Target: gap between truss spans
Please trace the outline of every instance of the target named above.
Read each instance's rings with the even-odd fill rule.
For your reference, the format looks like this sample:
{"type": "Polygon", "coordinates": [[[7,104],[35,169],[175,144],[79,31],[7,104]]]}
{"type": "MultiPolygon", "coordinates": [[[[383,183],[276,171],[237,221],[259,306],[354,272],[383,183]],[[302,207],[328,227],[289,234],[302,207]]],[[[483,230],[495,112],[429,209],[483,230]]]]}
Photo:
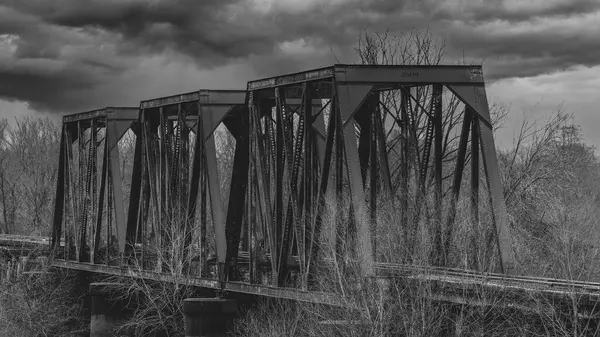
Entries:
{"type": "MultiPolygon", "coordinates": [[[[447,258],[459,190],[462,177],[468,133],[472,128],[474,156],[478,154],[480,144],[488,189],[497,249],[500,253],[500,270],[512,265],[514,258],[507,230],[506,212],[501,189],[490,116],[484,85],[483,72],[481,66],[399,66],[333,65],[335,66],[247,82],[251,140],[250,151],[252,158],[249,179],[249,189],[255,188],[246,196],[249,221],[256,222],[256,227],[249,230],[249,240],[260,244],[272,257],[274,282],[281,286],[285,285],[290,254],[299,256],[301,287],[306,288],[315,269],[316,249],[319,245],[323,206],[327,195],[350,196],[352,220],[347,228],[338,228],[338,233],[345,233],[352,241],[364,275],[372,274],[372,265],[377,253],[376,240],[371,240],[376,229],[376,200],[379,180],[384,180],[384,187],[389,185],[390,175],[382,124],[377,113],[380,93],[399,89],[404,91],[402,97],[409,96],[411,88],[432,85],[434,90],[429,116],[431,128],[426,141],[426,149],[433,148],[433,165],[437,203],[433,243],[435,247],[432,259],[433,263],[444,264],[447,258]],[[443,229],[441,197],[442,143],[441,110],[443,85],[465,104],[466,110],[455,174],[450,211],[443,229]],[[269,155],[266,149],[277,154],[278,162],[267,162],[269,155]],[[328,109],[313,103],[313,100],[327,101],[328,109]],[[252,200],[268,200],[269,205],[252,203],[252,200]],[[300,100],[295,106],[288,103],[289,98],[300,100]],[[328,175],[330,168],[333,172],[331,185],[328,175]],[[327,127],[323,118],[327,109],[327,127]],[[360,129],[360,137],[356,137],[356,128],[360,129]],[[272,130],[261,125],[272,125],[272,130]]],[[[423,158],[422,179],[426,176],[429,157],[427,150],[423,158]]],[[[473,172],[472,190],[478,193],[478,173],[473,172]]],[[[410,112],[398,122],[406,127],[412,121],[410,112]]],[[[406,134],[404,148],[409,148],[411,135],[406,134]]],[[[402,105],[410,109],[410,99],[406,99],[402,105]]],[[[412,226],[406,218],[401,226],[412,226]]],[[[473,197],[473,207],[478,207],[477,199],[473,197]]],[[[254,261],[251,252],[250,265],[254,261]]]]}

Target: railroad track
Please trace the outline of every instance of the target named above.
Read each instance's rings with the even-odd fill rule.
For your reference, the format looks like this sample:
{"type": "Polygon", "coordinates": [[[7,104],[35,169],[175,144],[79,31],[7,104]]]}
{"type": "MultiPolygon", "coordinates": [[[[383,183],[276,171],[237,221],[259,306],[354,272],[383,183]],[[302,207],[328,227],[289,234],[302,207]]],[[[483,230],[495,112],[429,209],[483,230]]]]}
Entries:
{"type": "MultiPolygon", "coordinates": [[[[416,280],[437,282],[446,286],[452,286],[456,288],[465,288],[471,286],[483,286],[503,291],[518,291],[534,293],[541,293],[558,296],[565,296],[574,295],[587,296],[589,300],[600,301],[600,282],[596,282],[529,276],[508,275],[495,273],[483,273],[479,271],[453,268],[411,265],[376,262],[374,268],[378,278],[391,278],[398,277],[416,280]]],[[[0,248],[18,249],[19,247],[49,249],[49,238],[0,234],[0,248]]],[[[238,264],[243,265],[249,262],[249,252],[240,252],[238,259],[238,264]]],[[[268,254],[265,258],[264,265],[270,265],[268,254]]]]}

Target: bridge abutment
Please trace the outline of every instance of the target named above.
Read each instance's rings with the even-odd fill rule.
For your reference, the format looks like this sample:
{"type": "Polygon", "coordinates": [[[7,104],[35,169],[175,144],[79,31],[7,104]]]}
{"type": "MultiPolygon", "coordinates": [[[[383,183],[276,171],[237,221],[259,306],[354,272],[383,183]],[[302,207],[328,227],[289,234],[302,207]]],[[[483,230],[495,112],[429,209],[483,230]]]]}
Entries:
{"type": "Polygon", "coordinates": [[[89,291],[91,312],[90,327],[90,337],[104,337],[113,336],[112,331],[111,331],[116,325],[118,321],[122,316],[123,312],[123,305],[117,301],[112,300],[111,294],[122,285],[118,283],[97,282],[89,284],[89,291]]]}
{"type": "Polygon", "coordinates": [[[183,305],[183,310],[185,317],[185,337],[218,337],[225,336],[226,331],[232,326],[233,320],[238,310],[238,301],[231,299],[209,298],[189,298],[184,300],[183,305]]]}

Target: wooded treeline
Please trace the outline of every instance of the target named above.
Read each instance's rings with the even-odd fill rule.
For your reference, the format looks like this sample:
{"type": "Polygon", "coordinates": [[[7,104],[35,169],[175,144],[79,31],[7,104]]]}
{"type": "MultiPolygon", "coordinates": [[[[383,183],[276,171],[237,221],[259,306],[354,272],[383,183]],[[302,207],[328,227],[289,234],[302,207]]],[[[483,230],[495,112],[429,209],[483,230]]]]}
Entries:
{"type": "Polygon", "coordinates": [[[11,234],[36,235],[47,236],[51,228],[58,162],[58,153],[60,138],[60,125],[49,118],[38,118],[26,117],[13,120],[0,119],[0,232],[11,234]]]}
{"type": "MultiPolygon", "coordinates": [[[[600,162],[593,147],[585,143],[581,130],[560,106],[544,120],[534,121],[526,119],[517,130],[512,148],[497,150],[500,169],[500,175],[509,221],[509,232],[517,262],[515,274],[598,281],[600,276],[600,250],[597,246],[600,230],[596,221],[600,218],[600,162]]],[[[381,117],[386,128],[386,143],[390,166],[393,198],[382,198],[377,227],[378,259],[387,262],[404,262],[407,255],[416,263],[427,262],[431,251],[432,200],[425,197],[419,199],[420,188],[428,196],[434,187],[433,169],[422,169],[433,164],[433,159],[424,163],[422,154],[432,94],[431,88],[425,87],[413,93],[417,102],[412,111],[413,123],[408,130],[400,130],[401,97],[392,93],[383,95],[381,99],[389,113],[381,117]],[[409,172],[411,183],[405,197],[412,222],[423,235],[413,232],[409,242],[402,238],[406,228],[399,226],[398,206],[402,200],[402,172],[409,172]],[[409,165],[403,166],[401,146],[412,146],[412,155],[406,156],[409,165]],[[391,199],[397,202],[385,205],[391,199]]],[[[0,119],[0,233],[48,236],[51,230],[56,183],[61,126],[50,118],[0,119]]],[[[352,275],[328,273],[320,280],[324,284],[333,283],[351,297],[365,303],[365,310],[351,313],[368,326],[374,336],[387,335],[435,335],[440,333],[440,317],[447,315],[427,295],[429,284],[422,284],[415,289],[399,287],[392,296],[388,288],[372,288],[356,294],[352,293],[357,280],[352,275]]],[[[359,64],[448,64],[444,59],[445,42],[428,32],[412,31],[395,35],[390,33],[364,33],[358,37],[356,48],[359,64]]],[[[285,311],[276,303],[275,310],[271,307],[259,308],[249,312],[238,326],[240,336],[259,335],[321,336],[325,333],[317,323],[326,319],[348,319],[348,312],[322,312],[312,307],[285,311]]],[[[484,256],[486,238],[490,235],[490,220],[482,214],[480,223],[471,223],[467,202],[470,195],[465,194],[458,206],[457,224],[451,244],[454,248],[448,266],[471,267],[475,258],[475,268],[487,270],[488,257],[484,256]],[[467,238],[477,236],[481,246],[468,248],[467,238]]],[[[449,193],[457,150],[458,132],[464,113],[463,104],[444,91],[444,138],[443,148],[445,201],[449,193]]],[[[125,324],[138,326],[164,324],[163,320],[153,315],[167,307],[179,308],[181,291],[166,284],[158,285],[158,290],[143,283],[139,288],[150,298],[166,299],[161,307],[150,305],[139,311],[151,316],[125,324]]],[[[232,159],[235,143],[226,130],[220,128],[217,133],[218,161],[223,199],[227,201],[232,159]]],[[[500,315],[491,309],[460,311],[466,334],[480,335],[488,329],[482,317],[500,315]]],[[[128,132],[120,142],[121,173],[125,191],[130,183],[135,136],[128,132]]],[[[491,101],[490,106],[495,130],[503,126],[506,115],[512,113],[504,103],[491,101]]],[[[513,314],[510,327],[516,334],[529,333],[520,314],[513,314]]],[[[546,317],[544,328],[571,333],[552,317],[546,317]]],[[[331,260],[340,262],[334,269],[342,272],[349,269],[333,255],[331,260]]],[[[464,176],[469,176],[471,154],[469,150],[464,176]]],[[[173,315],[174,326],[181,328],[181,316],[173,315]]],[[[469,191],[466,181],[462,191],[469,191]]]]}

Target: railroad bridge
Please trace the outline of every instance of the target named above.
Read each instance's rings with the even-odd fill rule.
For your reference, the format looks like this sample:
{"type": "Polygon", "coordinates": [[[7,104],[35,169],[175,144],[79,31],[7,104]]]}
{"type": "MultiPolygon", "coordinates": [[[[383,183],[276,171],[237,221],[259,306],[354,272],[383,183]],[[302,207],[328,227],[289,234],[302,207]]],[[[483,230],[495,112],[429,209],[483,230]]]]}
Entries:
{"type": "MultiPolygon", "coordinates": [[[[144,101],[137,107],[109,108],[63,116],[53,227],[49,245],[52,266],[83,271],[184,283],[215,290],[217,296],[233,298],[238,293],[282,298],[334,305],[348,305],[334,289],[320,289],[318,278],[340,265],[353,269],[366,279],[408,279],[436,281],[440,301],[467,303],[472,300],[467,290],[474,285],[514,293],[533,292],[554,298],[583,297],[582,308],[591,317],[600,293],[600,284],[516,276],[514,272],[515,259],[509,231],[482,68],[478,66],[389,66],[337,65],[248,82],[246,90],[204,90],[144,101]],[[468,220],[473,226],[462,249],[457,243],[457,210],[462,200],[468,204],[468,220]],[[460,248],[471,254],[463,264],[458,257],[460,248]],[[395,211],[391,220],[383,220],[390,209],[395,211]]],[[[514,297],[509,304],[525,308],[532,304],[514,297]]],[[[5,242],[24,240],[5,238],[5,242]]]]}

